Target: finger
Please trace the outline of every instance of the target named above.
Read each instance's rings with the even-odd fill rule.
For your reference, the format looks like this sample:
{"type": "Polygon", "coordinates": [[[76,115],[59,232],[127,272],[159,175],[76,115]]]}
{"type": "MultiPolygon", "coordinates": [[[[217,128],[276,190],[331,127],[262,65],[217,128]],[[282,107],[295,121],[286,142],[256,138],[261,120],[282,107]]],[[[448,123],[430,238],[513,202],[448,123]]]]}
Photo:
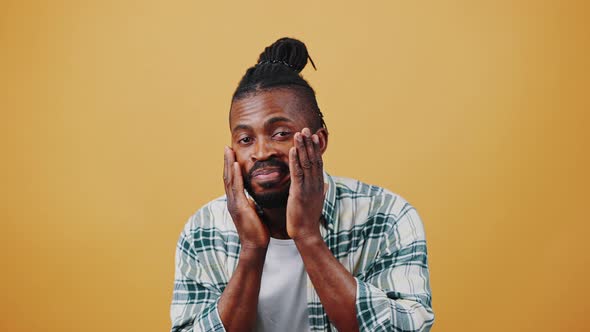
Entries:
{"type": "Polygon", "coordinates": [[[226,147],[227,154],[229,163],[229,166],[231,166],[235,160],[235,153],[232,148],[228,147],[226,147]]]}
{"type": "MultiPolygon", "coordinates": [[[[301,167],[300,163],[298,159],[298,155],[297,151],[298,151],[296,147],[291,147],[289,151],[289,167],[291,180],[291,184],[294,185],[292,184],[300,185],[303,179],[303,171],[301,167]]],[[[295,186],[290,186],[292,187],[290,188],[295,188],[295,186]]]]}
{"type": "Polygon", "coordinates": [[[310,135],[310,143],[308,147],[308,155],[311,148],[311,153],[309,157],[312,164],[312,171],[311,173],[314,178],[318,178],[321,182],[322,170],[322,166],[321,151],[319,147],[319,137],[315,134],[310,135]]]}
{"type": "Polygon", "coordinates": [[[304,139],[306,149],[307,157],[309,161],[310,166],[309,169],[303,170],[305,171],[309,171],[309,173],[313,176],[315,176],[317,172],[315,167],[316,158],[315,160],[316,155],[314,149],[314,145],[312,139],[311,130],[310,132],[309,128],[304,128],[302,132],[304,139]]]}
{"type": "Polygon", "coordinates": [[[234,153],[232,149],[226,146],[224,155],[225,165],[224,169],[226,178],[225,179],[225,189],[228,201],[233,202],[234,198],[233,190],[232,189],[233,185],[234,171],[232,166],[234,161],[234,153]]]}
{"type": "Polygon", "coordinates": [[[228,158],[227,154],[228,152],[228,148],[226,145],[224,148],[224,163],[223,174],[224,186],[225,184],[226,188],[229,181],[228,171],[229,173],[228,158]]]}
{"type": "Polygon", "coordinates": [[[252,199],[247,197],[244,190],[244,183],[242,174],[240,166],[238,162],[234,162],[232,165],[233,171],[233,184],[232,188],[234,200],[244,206],[248,205],[253,208],[255,207],[255,203],[252,199]]]}
{"type": "Polygon", "coordinates": [[[233,169],[233,184],[232,188],[234,189],[236,195],[240,195],[245,197],[244,193],[243,178],[241,174],[241,170],[239,164],[239,163],[234,161],[232,165],[233,169]]]}
{"type": "Polygon", "coordinates": [[[317,175],[320,181],[319,185],[323,187],[323,162],[321,150],[320,145],[319,136],[315,134],[313,135],[312,136],[312,140],[314,147],[315,158],[314,168],[316,169],[317,175]]]}
{"type": "Polygon", "coordinates": [[[227,208],[233,219],[233,212],[235,212],[236,205],[235,204],[234,196],[231,189],[231,177],[232,169],[229,162],[229,148],[226,146],[224,150],[224,188],[226,196],[226,202],[227,208]]]}
{"type": "Polygon", "coordinates": [[[227,179],[227,185],[231,187],[233,180],[234,176],[234,172],[232,166],[235,160],[234,150],[226,146],[225,149],[225,153],[224,157],[225,161],[225,168],[227,179]]]}
{"type": "Polygon", "coordinates": [[[305,176],[305,172],[311,168],[311,164],[308,157],[304,139],[302,133],[296,133],[295,136],[296,143],[295,145],[297,149],[297,158],[301,167],[303,171],[303,176],[305,176]]]}

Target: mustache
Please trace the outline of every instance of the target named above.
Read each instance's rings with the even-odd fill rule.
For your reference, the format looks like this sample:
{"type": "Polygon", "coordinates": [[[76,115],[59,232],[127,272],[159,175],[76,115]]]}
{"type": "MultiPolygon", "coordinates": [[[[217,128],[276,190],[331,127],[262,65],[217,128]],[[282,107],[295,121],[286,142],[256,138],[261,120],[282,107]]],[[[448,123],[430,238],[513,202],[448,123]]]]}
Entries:
{"type": "Polygon", "coordinates": [[[271,167],[278,168],[281,173],[284,173],[289,172],[289,168],[287,164],[277,159],[274,158],[266,160],[260,161],[255,162],[253,166],[248,173],[248,177],[251,178],[254,171],[258,170],[256,169],[271,167]]]}

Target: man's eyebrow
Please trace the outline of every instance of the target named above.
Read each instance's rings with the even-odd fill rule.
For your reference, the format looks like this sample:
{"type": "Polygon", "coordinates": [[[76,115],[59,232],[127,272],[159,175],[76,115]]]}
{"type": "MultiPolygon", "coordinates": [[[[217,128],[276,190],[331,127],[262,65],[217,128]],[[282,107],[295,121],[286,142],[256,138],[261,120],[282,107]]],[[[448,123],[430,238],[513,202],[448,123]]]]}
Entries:
{"type": "Polygon", "coordinates": [[[285,117],[280,117],[280,116],[278,117],[274,117],[266,121],[265,126],[266,127],[270,126],[278,122],[294,122],[290,119],[285,117]]]}
{"type": "Polygon", "coordinates": [[[251,130],[252,128],[253,127],[243,124],[239,124],[235,126],[232,130],[232,132],[233,132],[240,130],[251,130]]]}
{"type": "MultiPolygon", "coordinates": [[[[271,126],[276,123],[279,122],[287,122],[291,123],[294,122],[290,119],[285,117],[277,116],[279,117],[275,117],[271,118],[264,123],[264,126],[267,127],[271,126]]],[[[252,127],[248,125],[244,124],[238,124],[232,129],[232,133],[233,132],[240,130],[252,130],[252,127]]]]}

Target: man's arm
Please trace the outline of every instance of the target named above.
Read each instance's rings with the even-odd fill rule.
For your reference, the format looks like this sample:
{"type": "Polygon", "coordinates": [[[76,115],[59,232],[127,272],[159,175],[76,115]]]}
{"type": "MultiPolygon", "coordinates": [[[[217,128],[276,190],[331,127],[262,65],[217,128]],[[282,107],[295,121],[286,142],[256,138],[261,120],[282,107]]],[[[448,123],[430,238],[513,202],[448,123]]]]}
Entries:
{"type": "Polygon", "coordinates": [[[294,241],[300,253],[308,275],[317,293],[328,316],[339,331],[358,331],[358,323],[356,317],[355,301],[356,297],[356,281],[348,271],[338,262],[324,242],[319,230],[319,221],[322,211],[325,192],[324,188],[322,154],[321,142],[317,134],[311,135],[309,128],[304,128],[301,132],[294,135],[294,146],[289,152],[291,183],[289,198],[287,208],[287,230],[290,236],[294,241]]]}
{"type": "Polygon", "coordinates": [[[356,309],[355,305],[356,301],[356,282],[353,277],[333,255],[323,240],[321,236],[309,236],[304,238],[300,238],[295,241],[297,247],[300,253],[309,277],[315,289],[328,316],[339,331],[359,331],[359,325],[357,321],[356,309]]]}
{"type": "Polygon", "coordinates": [[[224,331],[217,307],[217,302],[222,292],[222,287],[224,280],[217,280],[199,261],[195,248],[195,241],[193,237],[193,221],[199,224],[200,212],[192,216],[197,220],[190,220],[181,234],[176,247],[175,264],[175,277],[173,295],[170,314],[172,323],[171,332],[216,331],[224,331]]]}
{"type": "Polygon", "coordinates": [[[376,229],[385,229],[386,231],[379,239],[379,256],[357,276],[357,318],[362,330],[373,331],[388,331],[392,329],[407,331],[430,331],[434,321],[434,314],[432,308],[426,245],[424,229],[421,219],[414,208],[399,196],[395,202],[401,209],[395,208],[396,214],[385,214],[371,218],[370,225],[375,231],[368,231],[375,234],[382,233],[376,229]]]}
{"type": "Polygon", "coordinates": [[[296,243],[305,265],[308,274],[329,317],[339,331],[388,331],[429,331],[434,321],[434,314],[432,310],[426,247],[422,223],[414,208],[407,204],[400,217],[389,216],[379,227],[384,227],[389,230],[381,237],[379,249],[380,255],[355,279],[333,256],[321,237],[316,236],[299,239],[296,243]]]}
{"type": "Polygon", "coordinates": [[[269,232],[256,213],[253,202],[248,200],[244,193],[243,179],[239,165],[235,160],[235,154],[230,148],[226,146],[224,157],[224,180],[228,211],[232,217],[240,238],[241,250],[237,267],[219,301],[218,308],[223,324],[228,331],[251,331],[254,327],[256,320],[256,313],[262,273],[267,249],[270,238],[269,232]]]}
{"type": "Polygon", "coordinates": [[[318,222],[322,206],[317,202],[323,202],[323,194],[319,195],[319,183],[323,184],[323,177],[321,155],[317,138],[304,128],[301,134],[295,134],[295,147],[290,152],[290,164],[292,181],[287,216],[287,226],[289,234],[294,240],[302,257],[307,272],[330,319],[339,331],[389,331],[393,330],[406,331],[428,331],[432,325],[434,317],[431,307],[428,269],[426,259],[426,245],[422,223],[415,210],[406,204],[407,209],[398,217],[388,215],[385,219],[385,226],[388,232],[380,237],[380,253],[361,275],[355,278],[338,262],[324,242],[319,232],[318,222]]]}
{"type": "Polygon", "coordinates": [[[215,274],[212,270],[220,267],[210,263],[206,265],[200,261],[193,246],[194,242],[192,235],[185,231],[181,235],[176,252],[175,282],[171,310],[172,332],[215,331],[251,331],[255,323],[257,302],[263,265],[266,249],[257,250],[249,248],[242,248],[237,266],[225,289],[220,289],[220,281],[215,279],[215,274]]]}
{"type": "Polygon", "coordinates": [[[243,248],[240,254],[239,261],[235,271],[231,278],[218,303],[218,308],[221,319],[227,331],[252,331],[256,322],[257,308],[262,273],[266,253],[266,249],[257,249],[243,248]]]}
{"type": "Polygon", "coordinates": [[[200,262],[197,256],[192,235],[185,231],[182,235],[177,248],[174,296],[171,311],[172,331],[251,331],[254,327],[262,272],[268,244],[270,238],[268,230],[257,215],[252,202],[247,199],[244,193],[243,180],[239,166],[235,160],[234,152],[229,148],[225,148],[224,181],[227,200],[227,208],[236,227],[241,245],[238,264],[227,285],[223,291],[218,287],[219,281],[215,282],[209,275],[217,274],[210,270],[220,266],[212,266],[211,262],[200,262]]]}

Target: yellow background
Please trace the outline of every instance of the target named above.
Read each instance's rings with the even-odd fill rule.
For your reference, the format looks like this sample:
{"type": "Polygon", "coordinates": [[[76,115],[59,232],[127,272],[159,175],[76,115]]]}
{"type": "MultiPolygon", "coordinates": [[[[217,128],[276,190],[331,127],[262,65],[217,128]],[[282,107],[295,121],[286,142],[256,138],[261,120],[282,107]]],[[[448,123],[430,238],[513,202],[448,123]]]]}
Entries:
{"type": "Polygon", "coordinates": [[[389,188],[415,204],[426,226],[436,321],[433,331],[584,331],[590,323],[588,312],[589,218],[587,208],[590,162],[589,108],[590,9],[587,1],[385,1],[381,2],[303,1],[36,1],[0,1],[0,221],[0,331],[164,331],[170,328],[168,314],[173,282],[173,255],[178,234],[189,216],[205,202],[223,193],[221,179],[223,146],[229,142],[227,123],[230,96],[244,71],[255,62],[262,49],[281,36],[294,36],[306,42],[319,71],[307,67],[303,74],[315,88],[331,134],[325,165],[330,174],[353,177],[389,188]]]}

